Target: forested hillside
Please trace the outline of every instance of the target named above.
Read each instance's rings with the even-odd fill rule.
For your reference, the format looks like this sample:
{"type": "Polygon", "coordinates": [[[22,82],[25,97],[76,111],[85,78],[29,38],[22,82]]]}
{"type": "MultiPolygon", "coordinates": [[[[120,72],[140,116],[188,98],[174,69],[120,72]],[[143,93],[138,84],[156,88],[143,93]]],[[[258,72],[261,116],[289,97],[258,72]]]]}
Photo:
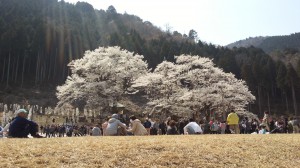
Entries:
{"type": "MultiPolygon", "coordinates": [[[[244,79],[257,99],[255,103],[248,106],[248,110],[261,115],[265,109],[278,114],[286,113],[293,114],[297,113],[297,106],[300,98],[299,87],[299,66],[277,59],[273,59],[261,49],[252,47],[231,49],[195,40],[198,32],[191,30],[187,36],[178,32],[162,31],[148,21],[144,21],[137,16],[125,14],[119,14],[112,5],[106,10],[95,10],[89,3],[79,2],[75,5],[55,0],[0,0],[0,82],[2,91],[0,101],[8,101],[8,95],[15,94],[15,90],[23,92],[32,89],[37,89],[39,93],[49,91],[48,97],[54,96],[55,87],[64,82],[70,71],[67,65],[71,60],[81,58],[86,50],[92,50],[100,46],[118,46],[144,56],[150,67],[153,68],[164,60],[174,61],[174,56],[182,54],[198,55],[211,58],[218,67],[223,68],[225,72],[232,72],[237,78],[244,79]]],[[[26,100],[33,104],[32,95],[23,93],[17,98],[10,98],[10,103],[26,100]]],[[[35,103],[45,104],[38,101],[39,95],[35,93],[35,103]]],[[[44,93],[43,98],[47,97],[44,93]]]]}
{"type": "Polygon", "coordinates": [[[299,50],[300,48],[300,33],[293,33],[295,34],[279,36],[259,37],[251,37],[244,40],[240,40],[230,44],[226,46],[230,48],[237,47],[248,47],[252,46],[263,49],[266,53],[270,53],[276,51],[282,51],[288,48],[290,49],[294,49],[299,50]]]}

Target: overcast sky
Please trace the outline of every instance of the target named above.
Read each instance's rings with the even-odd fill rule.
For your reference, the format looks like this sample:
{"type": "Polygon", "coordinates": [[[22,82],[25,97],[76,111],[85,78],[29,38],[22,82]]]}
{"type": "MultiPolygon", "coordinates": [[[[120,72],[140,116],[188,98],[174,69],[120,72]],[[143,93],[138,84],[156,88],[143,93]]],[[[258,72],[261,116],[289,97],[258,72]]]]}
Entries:
{"type": "MultiPolygon", "coordinates": [[[[300,32],[300,0],[80,0],[81,1],[85,1],[93,5],[95,9],[102,9],[106,10],[111,4],[116,8],[117,12],[123,14],[124,12],[138,16],[145,21],[149,21],[155,25],[165,30],[167,25],[172,28],[172,32],[176,30],[183,34],[183,33],[188,34],[189,30],[193,29],[197,31],[200,40],[219,45],[226,45],[233,42],[250,37],[261,36],[284,35],[288,35],[296,32],[300,32]]],[[[76,3],[78,0],[65,0],[65,2],[76,3]]]]}

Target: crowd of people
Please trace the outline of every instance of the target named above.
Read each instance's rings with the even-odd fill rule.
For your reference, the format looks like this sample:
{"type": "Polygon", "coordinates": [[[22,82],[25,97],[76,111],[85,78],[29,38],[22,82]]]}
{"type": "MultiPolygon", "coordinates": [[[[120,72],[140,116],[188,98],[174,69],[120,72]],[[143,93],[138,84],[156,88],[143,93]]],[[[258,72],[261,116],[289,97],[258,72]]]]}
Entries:
{"type": "Polygon", "coordinates": [[[27,138],[29,134],[35,138],[48,137],[46,138],[56,137],[89,136],[117,136],[134,135],[138,136],[147,135],[177,135],[184,134],[182,135],[201,134],[262,134],[285,133],[299,133],[300,120],[296,117],[288,118],[281,117],[277,119],[270,117],[269,113],[265,112],[262,120],[249,119],[246,117],[240,117],[232,110],[228,115],[226,120],[220,120],[213,118],[209,121],[204,120],[197,122],[192,118],[190,119],[179,119],[175,120],[169,117],[164,121],[156,120],[151,120],[150,118],[146,118],[143,122],[135,116],[133,115],[129,117],[129,122],[127,122],[118,114],[114,114],[111,116],[106,118],[104,122],[93,125],[76,125],[64,123],[65,124],[57,124],[53,123],[48,125],[42,126],[44,125],[39,126],[34,122],[26,119],[28,112],[24,109],[18,110],[14,119],[3,128],[0,128],[0,136],[7,135],[7,137],[18,138],[27,138]]]}

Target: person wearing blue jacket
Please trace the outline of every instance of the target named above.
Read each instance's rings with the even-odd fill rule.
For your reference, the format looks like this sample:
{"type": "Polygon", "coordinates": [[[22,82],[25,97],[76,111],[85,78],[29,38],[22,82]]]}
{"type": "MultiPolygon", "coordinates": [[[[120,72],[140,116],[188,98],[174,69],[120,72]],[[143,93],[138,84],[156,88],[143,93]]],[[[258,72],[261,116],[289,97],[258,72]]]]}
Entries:
{"type": "Polygon", "coordinates": [[[9,137],[16,138],[27,138],[30,133],[31,135],[31,136],[36,138],[40,138],[43,137],[39,135],[38,132],[38,125],[34,122],[27,119],[27,111],[24,109],[20,109],[17,111],[17,115],[15,118],[11,123],[9,129],[9,137]]]}

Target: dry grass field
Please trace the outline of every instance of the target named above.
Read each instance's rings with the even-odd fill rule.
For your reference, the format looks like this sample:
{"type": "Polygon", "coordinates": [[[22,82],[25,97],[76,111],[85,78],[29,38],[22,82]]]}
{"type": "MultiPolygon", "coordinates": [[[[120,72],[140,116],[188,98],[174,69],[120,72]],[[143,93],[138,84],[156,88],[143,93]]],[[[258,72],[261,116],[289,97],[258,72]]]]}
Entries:
{"type": "Polygon", "coordinates": [[[153,136],[135,137],[131,136],[123,137],[91,137],[36,139],[7,139],[9,138],[0,139],[0,167],[73,167],[144,167],[223,167],[294,167],[300,167],[300,135],[285,135],[198,135],[194,136],[190,135],[184,136],[153,136]]]}

